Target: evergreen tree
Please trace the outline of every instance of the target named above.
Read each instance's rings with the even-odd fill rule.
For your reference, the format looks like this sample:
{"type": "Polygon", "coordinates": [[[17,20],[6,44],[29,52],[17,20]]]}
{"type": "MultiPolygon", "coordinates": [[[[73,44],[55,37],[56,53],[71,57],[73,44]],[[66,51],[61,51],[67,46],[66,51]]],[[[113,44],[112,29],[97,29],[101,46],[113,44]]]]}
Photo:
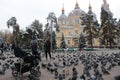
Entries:
{"type": "Polygon", "coordinates": [[[100,33],[101,31],[100,39],[101,45],[104,45],[108,47],[108,46],[111,47],[113,47],[111,46],[116,44],[116,42],[115,41],[117,37],[118,33],[117,31],[118,31],[116,19],[111,16],[113,15],[111,15],[105,10],[103,9],[105,8],[101,8],[101,29],[100,33]]]}
{"type": "Polygon", "coordinates": [[[21,38],[21,43],[24,43],[25,46],[30,46],[30,43],[33,35],[36,35],[39,41],[39,45],[38,43],[40,49],[44,48],[43,47],[43,42],[40,40],[43,40],[43,33],[42,28],[42,24],[38,22],[40,21],[36,20],[33,22],[32,23],[30,26],[26,27],[26,30],[25,31],[21,30],[20,33],[20,35],[19,35],[21,38]]]}
{"type": "Polygon", "coordinates": [[[43,47],[42,48],[43,44],[41,43],[44,43],[40,40],[43,40],[43,33],[42,26],[44,26],[40,23],[38,22],[40,21],[36,20],[31,24],[31,28],[34,30],[33,34],[37,34],[37,36],[39,40],[39,48],[42,49],[43,47]]]}
{"type": "Polygon", "coordinates": [[[44,26],[40,23],[38,22],[40,21],[36,20],[31,24],[31,28],[34,29],[34,32],[35,30],[39,39],[43,39],[43,33],[42,26],[44,26]]]}
{"type": "Polygon", "coordinates": [[[64,34],[62,32],[62,35],[60,47],[62,48],[66,48],[66,42],[65,44],[64,34]]]}
{"type": "Polygon", "coordinates": [[[119,35],[117,36],[118,40],[118,46],[120,50],[120,19],[119,20],[117,24],[118,28],[118,33],[119,35]]]}
{"type": "Polygon", "coordinates": [[[57,48],[56,40],[56,36],[55,31],[53,31],[52,36],[52,48],[53,50],[57,48]]]}
{"type": "Polygon", "coordinates": [[[78,45],[79,50],[83,49],[86,45],[86,41],[84,36],[81,32],[79,39],[79,47],[78,45]]]}
{"type": "Polygon", "coordinates": [[[91,46],[89,47],[93,47],[93,38],[97,37],[98,35],[99,28],[98,25],[99,27],[98,21],[94,19],[94,16],[92,12],[87,12],[89,13],[84,15],[86,16],[81,17],[82,21],[82,25],[84,25],[85,26],[83,30],[83,32],[87,33],[86,34],[86,39],[87,37],[86,41],[87,39],[87,44],[91,46]]]}

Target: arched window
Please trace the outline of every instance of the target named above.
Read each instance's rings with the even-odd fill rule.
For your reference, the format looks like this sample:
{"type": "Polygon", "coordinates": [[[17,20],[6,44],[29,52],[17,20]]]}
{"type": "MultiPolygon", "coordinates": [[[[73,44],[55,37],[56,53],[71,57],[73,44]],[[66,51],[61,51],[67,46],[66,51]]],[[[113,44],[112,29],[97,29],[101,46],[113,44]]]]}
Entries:
{"type": "Polygon", "coordinates": [[[80,24],[79,19],[75,19],[75,24],[79,24],[79,22],[80,24]]]}
{"type": "Polygon", "coordinates": [[[71,32],[69,30],[68,32],[68,36],[71,36],[71,32]]]}
{"type": "Polygon", "coordinates": [[[78,34],[78,30],[75,30],[75,34],[78,34]]]}
{"type": "Polygon", "coordinates": [[[61,23],[59,23],[65,25],[66,23],[66,21],[61,21],[61,23]]]}
{"type": "Polygon", "coordinates": [[[68,44],[70,44],[70,40],[68,40],[68,44]]]}

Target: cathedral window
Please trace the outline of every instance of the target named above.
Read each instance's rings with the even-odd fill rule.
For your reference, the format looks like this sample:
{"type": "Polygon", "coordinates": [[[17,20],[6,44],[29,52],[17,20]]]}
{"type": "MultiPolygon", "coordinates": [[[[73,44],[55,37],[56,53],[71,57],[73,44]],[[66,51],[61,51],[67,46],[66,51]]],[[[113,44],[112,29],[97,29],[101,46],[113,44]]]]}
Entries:
{"type": "Polygon", "coordinates": [[[65,21],[61,21],[61,24],[66,24],[66,22],[65,21]]]}
{"type": "Polygon", "coordinates": [[[75,30],[75,34],[78,34],[78,30],[75,30]]]}
{"type": "Polygon", "coordinates": [[[71,32],[69,30],[68,35],[69,36],[71,36],[71,32]]]}
{"type": "Polygon", "coordinates": [[[75,19],[75,24],[79,24],[79,19],[75,19]]]}
{"type": "Polygon", "coordinates": [[[70,40],[68,40],[68,44],[70,44],[70,40]]]}

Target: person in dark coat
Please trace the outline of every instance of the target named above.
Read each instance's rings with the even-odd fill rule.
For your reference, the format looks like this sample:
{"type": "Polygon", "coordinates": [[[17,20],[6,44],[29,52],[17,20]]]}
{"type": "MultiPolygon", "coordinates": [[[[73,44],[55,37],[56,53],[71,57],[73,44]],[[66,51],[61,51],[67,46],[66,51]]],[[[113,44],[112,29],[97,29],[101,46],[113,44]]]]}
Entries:
{"type": "Polygon", "coordinates": [[[48,37],[45,41],[44,45],[44,49],[46,58],[47,60],[48,57],[47,57],[49,53],[49,57],[51,59],[51,55],[50,50],[51,52],[50,48],[51,50],[51,43],[49,38],[48,37]]]}

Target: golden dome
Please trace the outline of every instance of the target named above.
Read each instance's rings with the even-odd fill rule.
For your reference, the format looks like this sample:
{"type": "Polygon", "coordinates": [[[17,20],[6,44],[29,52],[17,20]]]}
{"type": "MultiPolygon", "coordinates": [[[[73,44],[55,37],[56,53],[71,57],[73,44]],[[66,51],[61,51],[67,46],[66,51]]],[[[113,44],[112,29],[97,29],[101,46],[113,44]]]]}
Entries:
{"type": "Polygon", "coordinates": [[[79,16],[84,15],[86,13],[84,11],[80,9],[78,2],[76,1],[75,7],[74,10],[73,10],[69,13],[68,17],[79,16]]]}

